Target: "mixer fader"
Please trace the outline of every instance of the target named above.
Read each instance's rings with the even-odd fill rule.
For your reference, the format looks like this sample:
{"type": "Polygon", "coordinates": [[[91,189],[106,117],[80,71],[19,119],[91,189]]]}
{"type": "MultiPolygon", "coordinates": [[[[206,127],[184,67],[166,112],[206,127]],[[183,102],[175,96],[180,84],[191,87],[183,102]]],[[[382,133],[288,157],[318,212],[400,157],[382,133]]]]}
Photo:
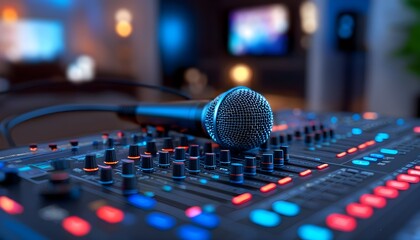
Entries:
{"type": "Polygon", "coordinates": [[[420,121],[413,119],[392,118],[369,112],[361,114],[341,113],[317,113],[295,110],[276,112],[271,137],[258,148],[247,151],[223,149],[208,139],[195,137],[159,127],[147,127],[134,130],[116,131],[51,143],[42,143],[0,151],[1,184],[0,189],[0,235],[2,239],[114,239],[118,238],[171,239],[420,239],[420,197],[420,121]]]}

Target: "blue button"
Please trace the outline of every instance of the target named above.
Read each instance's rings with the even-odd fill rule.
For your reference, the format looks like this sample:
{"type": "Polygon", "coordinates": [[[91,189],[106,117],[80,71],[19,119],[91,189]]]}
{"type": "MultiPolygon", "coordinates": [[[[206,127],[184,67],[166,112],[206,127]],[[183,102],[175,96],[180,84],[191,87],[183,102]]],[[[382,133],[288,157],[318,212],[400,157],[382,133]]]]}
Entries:
{"type": "Polygon", "coordinates": [[[387,133],[379,133],[378,132],[377,137],[379,137],[386,140],[387,139],[389,139],[389,134],[387,133]]]}
{"type": "Polygon", "coordinates": [[[310,224],[306,224],[301,226],[298,228],[298,235],[301,239],[306,240],[328,240],[333,239],[333,233],[329,229],[310,224]]]}
{"type": "Polygon", "coordinates": [[[172,191],[172,187],[168,185],[164,185],[162,188],[163,191],[167,192],[171,192],[172,191]]]}
{"type": "Polygon", "coordinates": [[[401,118],[399,118],[398,120],[397,118],[396,124],[400,126],[405,124],[405,120],[401,118]]]}
{"type": "Polygon", "coordinates": [[[210,228],[215,228],[219,225],[220,221],[218,216],[214,214],[210,213],[202,213],[192,218],[192,221],[197,224],[203,227],[210,228]]]}
{"type": "Polygon", "coordinates": [[[352,130],[352,134],[357,135],[363,134],[362,133],[362,129],[358,128],[353,128],[352,130]]]}
{"type": "Polygon", "coordinates": [[[353,113],[352,118],[354,121],[359,121],[361,118],[362,117],[358,114],[354,114],[353,113]]]}
{"type": "Polygon", "coordinates": [[[383,159],[384,157],[384,155],[375,153],[371,153],[373,154],[370,154],[370,156],[378,159],[383,159]]]}
{"type": "Polygon", "coordinates": [[[300,213],[300,207],[296,204],[291,202],[283,201],[277,201],[272,204],[272,206],[273,210],[278,213],[287,216],[295,216],[300,213]]]}
{"type": "Polygon", "coordinates": [[[166,230],[170,229],[175,226],[176,221],[173,217],[166,214],[157,212],[152,212],[154,213],[150,213],[146,218],[147,223],[151,226],[157,229],[162,230],[166,230]]]}
{"type": "Polygon", "coordinates": [[[369,161],[361,160],[353,160],[352,163],[356,165],[365,166],[371,165],[370,164],[370,162],[369,161]]]}
{"type": "Polygon", "coordinates": [[[383,148],[380,150],[381,153],[395,155],[398,153],[398,150],[393,149],[389,149],[383,148]]]}
{"type": "Polygon", "coordinates": [[[180,227],[179,227],[177,231],[177,234],[180,239],[185,240],[207,240],[211,238],[210,232],[202,228],[197,227],[192,225],[184,225],[180,227]]]}
{"type": "Polygon", "coordinates": [[[382,143],[384,139],[379,136],[376,136],[375,139],[375,141],[380,143],[381,141],[382,143]]]}
{"type": "Polygon", "coordinates": [[[156,200],[152,198],[136,194],[128,197],[128,199],[129,203],[130,203],[136,207],[137,207],[144,210],[149,210],[154,208],[156,204],[156,200]]]}
{"type": "Polygon", "coordinates": [[[377,161],[377,158],[369,157],[363,157],[364,160],[371,161],[377,161]]]}
{"type": "Polygon", "coordinates": [[[265,227],[275,227],[279,225],[281,221],[281,219],[279,215],[273,212],[261,209],[256,209],[251,212],[249,216],[251,221],[256,224],[265,227]]]}

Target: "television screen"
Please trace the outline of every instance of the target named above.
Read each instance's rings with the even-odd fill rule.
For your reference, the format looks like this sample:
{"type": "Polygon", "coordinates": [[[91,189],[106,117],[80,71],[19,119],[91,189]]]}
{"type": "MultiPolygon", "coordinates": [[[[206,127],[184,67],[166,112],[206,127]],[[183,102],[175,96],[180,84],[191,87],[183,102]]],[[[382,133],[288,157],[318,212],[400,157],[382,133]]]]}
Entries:
{"type": "Polygon", "coordinates": [[[237,9],[231,12],[229,16],[228,50],[230,54],[237,56],[253,55],[257,56],[272,55],[282,55],[288,52],[288,42],[289,16],[287,8],[281,4],[271,4],[262,6],[237,9]]]}
{"type": "Polygon", "coordinates": [[[60,22],[41,20],[21,20],[14,22],[0,22],[0,58],[4,58],[13,62],[17,61],[28,62],[37,62],[50,61],[56,59],[63,52],[65,47],[64,40],[64,31],[63,26],[60,22]]]}

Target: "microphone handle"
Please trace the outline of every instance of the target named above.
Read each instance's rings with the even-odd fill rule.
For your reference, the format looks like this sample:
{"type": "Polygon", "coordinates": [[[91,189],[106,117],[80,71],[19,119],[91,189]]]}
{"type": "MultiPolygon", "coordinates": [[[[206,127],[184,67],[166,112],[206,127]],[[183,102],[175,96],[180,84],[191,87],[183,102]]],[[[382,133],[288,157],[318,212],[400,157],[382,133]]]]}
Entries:
{"type": "Polygon", "coordinates": [[[164,103],[141,103],[135,106],[124,107],[126,110],[119,114],[122,118],[129,117],[136,122],[140,124],[163,125],[171,128],[184,129],[188,132],[204,136],[208,135],[202,123],[202,115],[209,101],[203,100],[201,101],[180,101],[164,103]]]}

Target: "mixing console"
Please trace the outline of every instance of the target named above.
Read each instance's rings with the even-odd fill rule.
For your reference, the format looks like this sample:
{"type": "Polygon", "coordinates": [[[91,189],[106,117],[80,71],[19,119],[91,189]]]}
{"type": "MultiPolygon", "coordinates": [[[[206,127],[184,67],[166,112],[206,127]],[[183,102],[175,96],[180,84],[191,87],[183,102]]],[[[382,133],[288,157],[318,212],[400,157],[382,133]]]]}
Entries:
{"type": "Polygon", "coordinates": [[[160,128],[149,127],[130,131],[117,131],[47,144],[32,144],[28,147],[0,151],[0,239],[135,239],[365,239],[420,239],[420,148],[420,121],[413,119],[390,118],[370,112],[362,114],[332,113],[319,114],[294,110],[274,113],[274,126],[269,140],[259,148],[243,152],[223,149],[208,140],[160,128]]]}

